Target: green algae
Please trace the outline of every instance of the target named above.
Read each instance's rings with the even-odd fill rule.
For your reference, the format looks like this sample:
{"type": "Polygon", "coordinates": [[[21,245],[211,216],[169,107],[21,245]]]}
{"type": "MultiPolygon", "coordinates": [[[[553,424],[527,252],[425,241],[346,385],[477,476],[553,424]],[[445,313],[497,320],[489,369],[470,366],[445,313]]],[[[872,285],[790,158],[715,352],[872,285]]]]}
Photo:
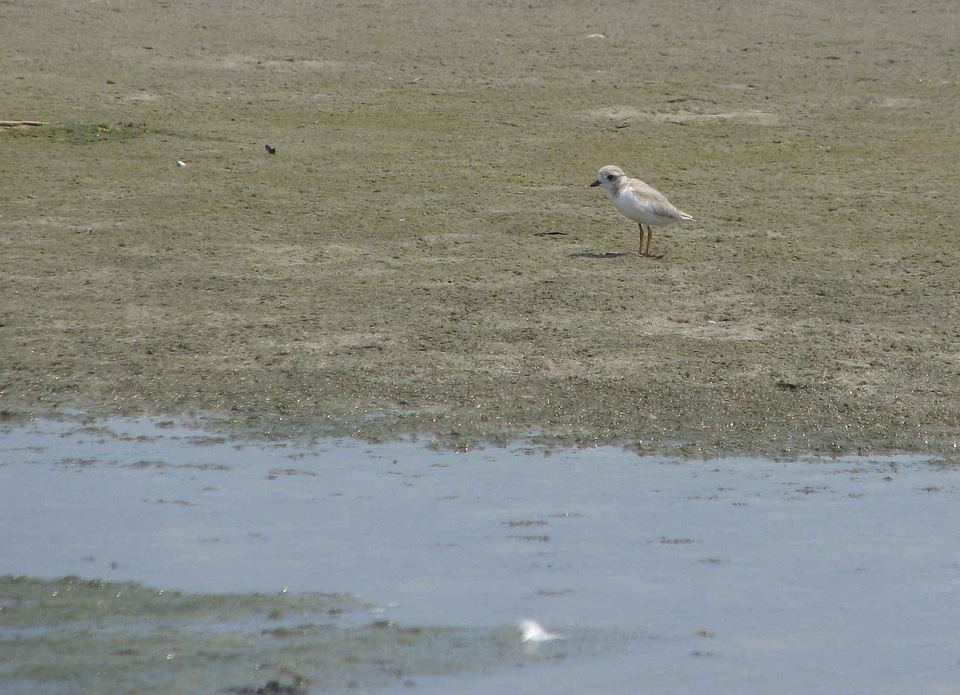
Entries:
{"type": "Polygon", "coordinates": [[[150,589],[134,583],[113,583],[69,577],[54,581],[2,576],[0,586],[0,690],[17,693],[169,693],[268,692],[276,686],[286,692],[362,691],[427,674],[447,674],[552,658],[523,652],[513,630],[401,627],[383,619],[364,617],[372,607],[344,594],[188,594],[150,589]],[[350,616],[355,627],[338,625],[350,616]]]}

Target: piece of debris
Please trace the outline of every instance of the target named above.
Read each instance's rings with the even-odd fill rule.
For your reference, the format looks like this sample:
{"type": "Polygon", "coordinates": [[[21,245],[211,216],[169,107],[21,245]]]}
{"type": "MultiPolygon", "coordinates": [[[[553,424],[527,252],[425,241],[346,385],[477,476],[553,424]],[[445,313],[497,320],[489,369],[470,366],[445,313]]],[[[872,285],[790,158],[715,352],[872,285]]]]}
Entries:
{"type": "Polygon", "coordinates": [[[277,151],[276,148],[272,147],[268,143],[267,145],[266,143],[265,148],[268,154],[274,155],[277,151]]]}
{"type": "Polygon", "coordinates": [[[176,163],[179,168],[184,168],[188,165],[183,161],[178,159],[176,163]]]}
{"type": "Polygon", "coordinates": [[[563,639],[562,635],[556,632],[546,630],[541,624],[534,620],[530,619],[524,619],[518,625],[518,629],[521,634],[521,642],[532,642],[537,643],[559,639],[563,639]]]}

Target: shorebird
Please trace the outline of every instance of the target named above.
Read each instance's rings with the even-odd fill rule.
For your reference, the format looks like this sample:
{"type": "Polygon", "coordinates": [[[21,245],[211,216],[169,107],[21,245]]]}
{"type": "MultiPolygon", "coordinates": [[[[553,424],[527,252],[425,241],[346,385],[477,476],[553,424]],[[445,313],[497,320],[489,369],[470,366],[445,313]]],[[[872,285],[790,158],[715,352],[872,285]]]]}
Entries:
{"type": "Polygon", "coordinates": [[[637,223],[639,227],[639,240],[638,255],[648,255],[652,238],[652,226],[661,226],[683,221],[694,221],[693,217],[673,206],[665,196],[653,187],[638,179],[630,178],[617,166],[609,165],[600,169],[596,178],[589,186],[602,186],[616,208],[626,218],[637,223]],[[646,246],[644,249],[644,225],[646,225],[646,246]]]}

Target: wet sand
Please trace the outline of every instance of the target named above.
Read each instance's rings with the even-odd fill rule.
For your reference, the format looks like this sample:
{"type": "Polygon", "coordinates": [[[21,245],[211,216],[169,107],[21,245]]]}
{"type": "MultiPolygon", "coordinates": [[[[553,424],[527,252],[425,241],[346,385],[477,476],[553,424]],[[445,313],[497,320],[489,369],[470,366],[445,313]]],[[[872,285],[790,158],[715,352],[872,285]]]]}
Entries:
{"type": "Polygon", "coordinates": [[[685,454],[954,450],[960,437],[960,258],[955,8],[950,2],[652,3],[469,3],[462,0],[365,4],[153,2],[30,3],[0,3],[0,87],[7,95],[0,118],[45,121],[45,126],[1,127],[0,402],[8,417],[78,408],[98,413],[215,413],[256,433],[329,432],[379,438],[422,432],[456,446],[528,436],[571,442],[618,442],[642,451],[685,454]],[[699,222],[655,232],[652,260],[636,256],[636,232],[589,183],[604,164],[616,164],[660,189],[699,222]]]}
{"type": "Polygon", "coordinates": [[[699,461],[636,456],[617,447],[552,450],[513,446],[458,453],[405,442],[370,444],[352,439],[278,442],[220,437],[164,419],[77,421],[42,420],[4,429],[0,442],[0,689],[4,695],[262,693],[271,681],[294,693],[633,693],[642,682],[644,692],[754,695],[841,692],[856,695],[953,692],[960,646],[953,610],[960,537],[942,531],[960,524],[956,464],[941,457],[816,457],[794,462],[729,458],[699,461]],[[539,644],[521,642],[516,622],[534,617],[565,638],[539,644]]]}

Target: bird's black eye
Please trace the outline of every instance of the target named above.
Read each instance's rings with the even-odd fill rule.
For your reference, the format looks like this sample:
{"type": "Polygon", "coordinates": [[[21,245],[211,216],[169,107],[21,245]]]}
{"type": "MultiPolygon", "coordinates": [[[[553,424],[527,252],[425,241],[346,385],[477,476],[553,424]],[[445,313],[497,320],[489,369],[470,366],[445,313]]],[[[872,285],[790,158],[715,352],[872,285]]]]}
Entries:
{"type": "Polygon", "coordinates": [[[613,181],[616,177],[616,176],[612,174],[608,174],[606,177],[608,181],[613,181]]]}

